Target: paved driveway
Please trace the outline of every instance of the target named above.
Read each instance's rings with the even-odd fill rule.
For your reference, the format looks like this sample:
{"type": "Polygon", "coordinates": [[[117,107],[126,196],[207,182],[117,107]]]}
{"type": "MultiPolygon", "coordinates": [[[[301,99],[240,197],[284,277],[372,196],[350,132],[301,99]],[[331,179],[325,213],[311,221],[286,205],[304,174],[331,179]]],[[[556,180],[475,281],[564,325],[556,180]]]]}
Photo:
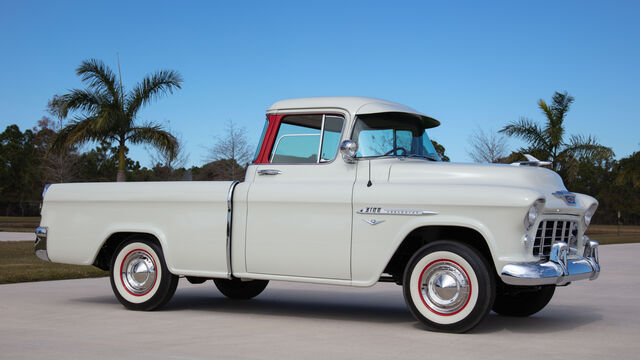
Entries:
{"type": "Polygon", "coordinates": [[[399,286],[385,283],[366,289],[278,282],[272,282],[262,295],[251,301],[231,301],[219,294],[211,282],[194,286],[182,279],[176,295],[164,310],[155,312],[126,311],[114,298],[107,278],[0,285],[0,358],[50,358],[223,359],[537,359],[638,359],[640,355],[640,278],[637,273],[640,244],[601,246],[602,275],[595,282],[583,281],[558,289],[554,298],[546,309],[530,318],[505,318],[493,314],[470,333],[459,335],[433,333],[422,330],[406,309],[399,286]]]}
{"type": "Polygon", "coordinates": [[[36,235],[35,237],[35,233],[31,232],[6,232],[0,231],[0,241],[35,241],[36,235]]]}

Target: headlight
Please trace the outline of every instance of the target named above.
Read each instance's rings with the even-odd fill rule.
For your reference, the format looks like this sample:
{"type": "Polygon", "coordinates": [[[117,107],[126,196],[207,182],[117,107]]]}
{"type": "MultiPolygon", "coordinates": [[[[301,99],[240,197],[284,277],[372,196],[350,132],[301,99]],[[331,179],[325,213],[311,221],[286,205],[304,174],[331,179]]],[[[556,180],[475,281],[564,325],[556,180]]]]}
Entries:
{"type": "Polygon", "coordinates": [[[535,223],[543,208],[544,208],[545,200],[543,199],[538,199],[529,209],[525,216],[524,222],[524,226],[527,231],[531,229],[531,228],[535,223]]]}
{"type": "Polygon", "coordinates": [[[593,214],[594,214],[597,207],[597,204],[592,204],[587,210],[583,216],[583,223],[586,229],[586,227],[588,227],[592,219],[593,214]]]}

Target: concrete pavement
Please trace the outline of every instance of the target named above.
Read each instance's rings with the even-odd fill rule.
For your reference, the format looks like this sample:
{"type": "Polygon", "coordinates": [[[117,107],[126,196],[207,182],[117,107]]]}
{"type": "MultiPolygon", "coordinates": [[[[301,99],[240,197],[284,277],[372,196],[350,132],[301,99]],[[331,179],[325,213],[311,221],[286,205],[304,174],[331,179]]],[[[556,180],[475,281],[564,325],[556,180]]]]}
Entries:
{"type": "Polygon", "coordinates": [[[427,332],[414,320],[405,306],[400,287],[385,282],[367,289],[279,282],[271,282],[265,292],[254,300],[236,301],[225,299],[209,281],[201,285],[192,285],[183,279],[172,301],[161,312],[128,312],[118,303],[111,291],[108,278],[0,285],[0,358],[65,358],[208,359],[482,359],[637,359],[640,355],[640,279],[637,274],[640,244],[602,246],[600,252],[603,272],[597,281],[579,281],[567,287],[558,288],[552,301],[543,311],[529,318],[507,318],[492,314],[470,333],[459,335],[427,332]]]}
{"type": "Polygon", "coordinates": [[[35,241],[36,235],[35,237],[35,233],[29,232],[8,232],[0,231],[0,241],[35,241]]]}

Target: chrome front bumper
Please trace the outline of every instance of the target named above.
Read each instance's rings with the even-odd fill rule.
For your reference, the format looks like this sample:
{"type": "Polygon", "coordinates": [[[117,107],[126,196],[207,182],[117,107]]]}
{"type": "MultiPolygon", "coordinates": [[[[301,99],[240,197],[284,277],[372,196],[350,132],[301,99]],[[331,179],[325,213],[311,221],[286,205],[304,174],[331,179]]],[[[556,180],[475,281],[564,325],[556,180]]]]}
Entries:
{"type": "Polygon", "coordinates": [[[586,238],[586,243],[583,256],[575,259],[567,259],[569,248],[566,242],[557,242],[552,245],[549,261],[542,263],[528,264],[508,264],[503,267],[501,274],[501,279],[507,284],[524,286],[547,285],[564,285],[577,280],[587,279],[594,280],[599,276],[600,268],[598,254],[598,242],[586,238]]]}
{"type": "Polygon", "coordinates": [[[48,229],[45,227],[37,227],[35,231],[36,237],[34,247],[35,255],[39,258],[46,261],[51,261],[48,257],[47,248],[47,233],[48,229]]]}

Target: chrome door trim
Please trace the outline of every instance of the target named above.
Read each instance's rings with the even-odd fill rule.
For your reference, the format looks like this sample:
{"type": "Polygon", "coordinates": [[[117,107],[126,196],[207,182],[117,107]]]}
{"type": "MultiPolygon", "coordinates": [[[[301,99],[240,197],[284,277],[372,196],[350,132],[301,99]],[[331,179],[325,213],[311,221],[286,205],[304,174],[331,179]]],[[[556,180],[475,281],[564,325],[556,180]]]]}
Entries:
{"type": "Polygon", "coordinates": [[[231,248],[232,234],[232,225],[233,195],[235,187],[240,183],[234,180],[230,186],[229,191],[228,189],[227,206],[228,209],[227,214],[226,241],[227,270],[227,279],[233,279],[232,268],[231,248]]]}

